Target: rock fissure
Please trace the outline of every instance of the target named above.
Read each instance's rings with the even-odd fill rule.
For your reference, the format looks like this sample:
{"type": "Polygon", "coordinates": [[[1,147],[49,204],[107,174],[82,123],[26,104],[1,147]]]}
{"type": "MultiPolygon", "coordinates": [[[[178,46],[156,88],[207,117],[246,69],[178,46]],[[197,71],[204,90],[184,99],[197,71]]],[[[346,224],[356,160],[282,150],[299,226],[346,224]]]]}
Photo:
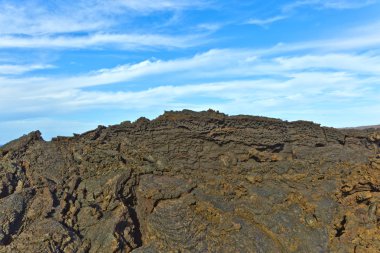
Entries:
{"type": "Polygon", "coordinates": [[[337,228],[336,227],[336,232],[335,237],[340,237],[344,234],[346,229],[345,226],[347,222],[346,216],[345,215],[337,228]]]}

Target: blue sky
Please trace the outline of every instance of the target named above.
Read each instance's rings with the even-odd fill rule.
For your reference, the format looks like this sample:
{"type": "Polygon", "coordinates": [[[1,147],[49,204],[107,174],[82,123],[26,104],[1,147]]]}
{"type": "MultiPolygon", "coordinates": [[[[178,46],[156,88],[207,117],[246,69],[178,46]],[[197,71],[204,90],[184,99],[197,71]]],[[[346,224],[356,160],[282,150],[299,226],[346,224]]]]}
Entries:
{"type": "Polygon", "coordinates": [[[338,127],[380,124],[380,0],[301,0],[287,1],[229,0],[165,0],[159,1],[137,0],[0,0],[0,144],[39,128],[46,140],[57,135],[69,135],[91,129],[100,124],[107,125],[135,119],[141,116],[153,118],[168,110],[205,110],[212,108],[230,114],[243,114],[260,115],[291,120],[309,120],[328,126],[338,127]]]}

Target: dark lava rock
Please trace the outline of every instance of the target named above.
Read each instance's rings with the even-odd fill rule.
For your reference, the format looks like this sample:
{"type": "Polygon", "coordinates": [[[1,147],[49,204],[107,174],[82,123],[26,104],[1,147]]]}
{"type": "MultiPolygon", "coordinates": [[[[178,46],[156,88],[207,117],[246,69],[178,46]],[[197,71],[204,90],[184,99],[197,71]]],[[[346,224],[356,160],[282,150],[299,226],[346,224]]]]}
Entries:
{"type": "Polygon", "coordinates": [[[58,137],[49,142],[43,141],[40,132],[33,132],[5,145],[0,148],[0,252],[249,252],[380,252],[380,132],[375,129],[334,129],[303,121],[289,122],[268,118],[248,116],[228,116],[211,110],[199,113],[185,110],[181,112],[168,112],[152,121],[142,118],[133,123],[127,122],[106,128],[101,126],[92,131],[72,137],[58,137]]]}

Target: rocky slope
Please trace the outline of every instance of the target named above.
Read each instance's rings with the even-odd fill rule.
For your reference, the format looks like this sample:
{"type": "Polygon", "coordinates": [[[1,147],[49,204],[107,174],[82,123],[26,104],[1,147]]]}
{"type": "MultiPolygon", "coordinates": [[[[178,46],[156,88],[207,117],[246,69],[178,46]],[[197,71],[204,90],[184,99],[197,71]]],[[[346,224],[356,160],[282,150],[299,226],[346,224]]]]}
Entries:
{"type": "Polygon", "coordinates": [[[372,125],[370,126],[361,126],[357,127],[345,128],[346,129],[355,129],[359,130],[372,129],[379,129],[380,127],[380,125],[372,125]]]}
{"type": "Polygon", "coordinates": [[[58,137],[49,142],[43,140],[39,132],[33,132],[2,147],[0,151],[0,252],[265,252],[380,252],[380,133],[375,130],[338,130],[303,121],[291,122],[252,116],[228,116],[212,111],[198,113],[184,111],[167,113],[152,121],[142,118],[133,123],[125,122],[108,128],[100,126],[94,130],[71,138],[58,137]]]}

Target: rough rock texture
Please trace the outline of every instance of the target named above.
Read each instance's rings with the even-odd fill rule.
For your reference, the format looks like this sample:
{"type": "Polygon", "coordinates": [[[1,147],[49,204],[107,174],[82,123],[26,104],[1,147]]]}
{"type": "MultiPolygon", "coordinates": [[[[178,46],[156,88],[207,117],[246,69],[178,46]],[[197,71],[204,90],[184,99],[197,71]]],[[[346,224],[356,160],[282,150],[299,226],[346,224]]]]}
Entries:
{"type": "Polygon", "coordinates": [[[43,140],[39,132],[33,132],[0,148],[0,252],[232,252],[380,252],[380,131],[375,129],[358,130],[350,129],[340,130],[322,127],[309,121],[286,122],[275,119],[247,116],[228,116],[213,111],[201,112],[168,112],[152,121],[142,118],[133,123],[127,122],[107,128],[100,126],[95,130],[69,138],[58,137],[49,142],[43,140]]]}

